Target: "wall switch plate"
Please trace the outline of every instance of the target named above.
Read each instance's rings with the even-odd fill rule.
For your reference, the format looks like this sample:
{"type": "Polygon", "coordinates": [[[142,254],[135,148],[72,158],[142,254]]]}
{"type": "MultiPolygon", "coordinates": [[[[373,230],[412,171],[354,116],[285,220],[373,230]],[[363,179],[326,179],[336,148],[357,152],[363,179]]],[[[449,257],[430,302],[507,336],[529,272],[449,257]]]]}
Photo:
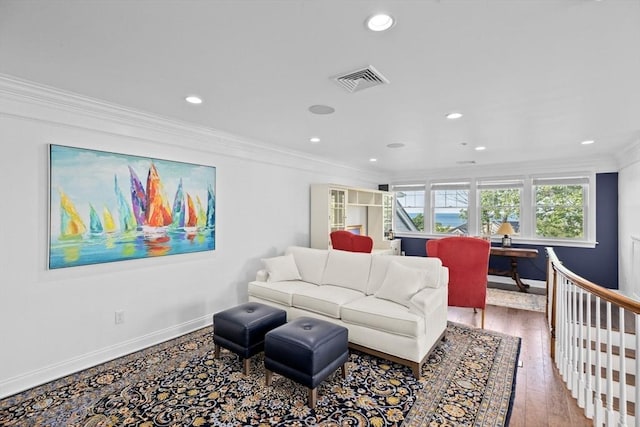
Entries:
{"type": "Polygon", "coordinates": [[[124,323],[124,312],[123,310],[119,310],[115,312],[115,324],[120,324],[124,323]]]}

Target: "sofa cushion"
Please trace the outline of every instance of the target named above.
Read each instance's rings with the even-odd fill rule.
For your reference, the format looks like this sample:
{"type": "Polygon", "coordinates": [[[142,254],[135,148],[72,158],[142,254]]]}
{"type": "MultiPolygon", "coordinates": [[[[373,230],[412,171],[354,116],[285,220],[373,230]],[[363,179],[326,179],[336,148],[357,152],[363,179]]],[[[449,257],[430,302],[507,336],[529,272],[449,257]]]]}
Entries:
{"type": "Polygon", "coordinates": [[[316,285],[302,281],[265,282],[257,281],[249,282],[248,289],[248,294],[255,297],[274,302],[288,306],[292,306],[293,293],[304,291],[302,290],[319,287],[316,285]]]}
{"type": "Polygon", "coordinates": [[[389,265],[386,272],[385,278],[382,285],[374,295],[378,298],[389,300],[410,308],[410,299],[422,288],[427,280],[427,273],[424,269],[420,269],[407,267],[393,260],[389,265]]]}
{"type": "Polygon", "coordinates": [[[371,265],[372,254],[351,252],[336,250],[330,250],[328,255],[326,267],[322,279],[322,285],[333,285],[351,289],[365,293],[371,265]]]}
{"type": "Polygon", "coordinates": [[[387,270],[388,266],[392,260],[394,260],[398,256],[388,255],[379,255],[372,257],[370,273],[369,278],[367,285],[366,292],[367,295],[373,295],[381,287],[386,275],[387,270]]]}
{"type": "Polygon", "coordinates": [[[442,265],[442,261],[438,258],[433,258],[410,256],[405,256],[403,257],[396,257],[395,261],[407,267],[421,269],[425,270],[426,274],[425,280],[422,285],[421,289],[428,288],[438,288],[447,284],[441,281],[442,265]]]}
{"type": "Polygon", "coordinates": [[[342,305],[365,296],[362,292],[357,291],[343,287],[327,285],[323,285],[297,291],[293,296],[292,302],[292,306],[335,318],[340,318],[340,310],[342,305]]]}
{"type": "Polygon", "coordinates": [[[262,262],[268,274],[268,281],[273,282],[296,280],[301,280],[302,278],[299,272],[292,254],[262,259],[262,262]]]}
{"type": "Polygon", "coordinates": [[[286,254],[292,254],[295,260],[299,272],[303,281],[318,285],[322,283],[322,277],[327,262],[328,250],[324,249],[318,249],[294,246],[292,246],[286,249],[286,254]]]}
{"type": "Polygon", "coordinates": [[[345,304],[341,307],[341,320],[346,323],[358,325],[394,334],[410,337],[416,337],[424,335],[425,331],[425,318],[413,313],[406,307],[388,300],[380,299],[373,296],[367,296],[345,304]]]}

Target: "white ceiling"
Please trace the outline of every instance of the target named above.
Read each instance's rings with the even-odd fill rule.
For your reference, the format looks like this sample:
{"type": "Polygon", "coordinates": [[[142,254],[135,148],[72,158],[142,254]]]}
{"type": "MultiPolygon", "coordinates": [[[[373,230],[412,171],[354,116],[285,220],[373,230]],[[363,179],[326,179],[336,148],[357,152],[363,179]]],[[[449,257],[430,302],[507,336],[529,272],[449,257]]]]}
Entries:
{"type": "Polygon", "coordinates": [[[458,161],[476,161],[478,166],[518,161],[543,161],[556,158],[605,158],[640,141],[640,0],[358,0],[100,1],[28,1],[0,0],[0,72],[144,111],[232,133],[282,149],[304,152],[339,163],[391,174],[459,166],[458,161]],[[329,78],[371,64],[390,80],[390,84],[350,94],[329,78]],[[398,23],[388,32],[374,33],[365,29],[363,20],[376,11],[390,12],[398,23]],[[336,108],[333,115],[320,116],[308,112],[309,105],[324,104],[336,108]],[[196,93],[205,99],[200,107],[184,103],[184,96],[196,93]],[[465,117],[455,121],[445,119],[446,113],[459,110],[465,117]],[[387,143],[405,143],[405,148],[389,149],[387,143]],[[579,145],[585,138],[597,141],[592,146],[579,145]],[[319,144],[308,143],[312,135],[323,139],[319,144]],[[476,152],[474,146],[486,146],[486,151],[476,152]]]}

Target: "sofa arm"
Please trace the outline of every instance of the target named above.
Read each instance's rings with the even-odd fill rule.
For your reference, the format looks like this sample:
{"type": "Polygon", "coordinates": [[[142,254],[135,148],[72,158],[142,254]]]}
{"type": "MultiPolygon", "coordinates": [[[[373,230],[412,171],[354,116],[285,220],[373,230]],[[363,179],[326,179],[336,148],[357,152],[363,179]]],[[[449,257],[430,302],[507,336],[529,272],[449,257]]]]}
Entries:
{"type": "Polygon", "coordinates": [[[261,282],[267,282],[269,275],[269,274],[266,269],[260,269],[262,270],[258,270],[256,274],[256,281],[261,282]]]}

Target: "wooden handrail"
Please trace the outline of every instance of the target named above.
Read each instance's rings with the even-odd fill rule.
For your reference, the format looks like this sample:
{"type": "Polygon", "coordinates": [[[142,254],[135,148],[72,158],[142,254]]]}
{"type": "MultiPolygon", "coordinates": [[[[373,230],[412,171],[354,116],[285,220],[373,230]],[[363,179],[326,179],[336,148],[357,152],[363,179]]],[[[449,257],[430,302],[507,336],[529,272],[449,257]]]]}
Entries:
{"type": "Polygon", "coordinates": [[[562,274],[583,289],[603,299],[637,314],[640,314],[640,302],[627,297],[611,290],[598,285],[576,274],[564,266],[555,253],[553,247],[544,247],[554,269],[562,274]]]}
{"type": "Polygon", "coordinates": [[[623,427],[630,425],[640,426],[640,414],[636,416],[635,406],[640,400],[640,362],[635,358],[640,352],[640,303],[617,292],[600,286],[576,274],[564,266],[551,247],[546,247],[547,261],[547,310],[551,342],[551,355],[566,385],[587,417],[593,419],[593,424],[623,427]],[[613,326],[612,317],[616,320],[617,326],[613,326]],[[630,320],[630,328],[625,327],[630,320]]]}

